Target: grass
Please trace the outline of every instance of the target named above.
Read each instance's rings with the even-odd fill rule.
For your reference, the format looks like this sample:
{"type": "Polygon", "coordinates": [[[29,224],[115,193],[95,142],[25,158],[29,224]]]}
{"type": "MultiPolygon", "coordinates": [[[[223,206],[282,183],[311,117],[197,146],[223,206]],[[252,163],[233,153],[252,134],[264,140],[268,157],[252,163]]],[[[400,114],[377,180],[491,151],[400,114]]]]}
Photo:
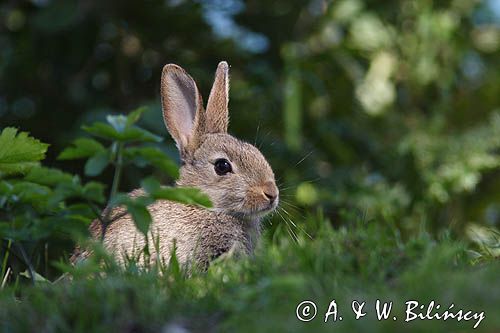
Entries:
{"type": "Polygon", "coordinates": [[[477,262],[473,266],[466,244],[445,236],[437,240],[424,233],[404,241],[400,240],[391,228],[375,222],[353,222],[351,226],[333,229],[329,221],[320,216],[312,216],[305,221],[312,239],[299,231],[297,243],[285,231],[278,227],[273,236],[267,235],[253,258],[240,259],[228,258],[214,263],[206,273],[198,272],[186,277],[175,263],[164,269],[160,276],[155,267],[142,271],[130,263],[124,270],[107,259],[105,267],[99,267],[92,261],[73,270],[73,279],[63,279],[54,283],[39,282],[35,287],[9,287],[0,292],[0,331],[5,332],[216,332],[357,332],[361,331],[380,332],[470,332],[476,321],[436,320],[416,320],[405,323],[404,301],[416,300],[424,304],[434,300],[445,309],[453,302],[456,308],[485,312],[485,318],[475,331],[484,332],[500,332],[500,263],[494,259],[477,262]],[[296,317],[296,307],[302,300],[313,300],[319,309],[316,318],[309,322],[300,322],[296,317]],[[396,316],[398,320],[377,321],[374,306],[377,299],[394,302],[391,317],[396,316]],[[324,314],[334,298],[343,321],[324,321],[324,314]],[[350,307],[353,300],[366,301],[365,310],[368,315],[356,321],[350,307]]]}

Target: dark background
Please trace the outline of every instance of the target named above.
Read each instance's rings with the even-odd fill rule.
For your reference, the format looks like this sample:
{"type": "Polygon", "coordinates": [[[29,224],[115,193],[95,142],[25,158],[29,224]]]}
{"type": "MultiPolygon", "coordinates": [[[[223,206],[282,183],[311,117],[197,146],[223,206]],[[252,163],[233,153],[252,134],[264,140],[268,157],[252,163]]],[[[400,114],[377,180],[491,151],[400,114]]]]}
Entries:
{"type": "MultiPolygon", "coordinates": [[[[347,223],[346,213],[397,226],[403,234],[424,228],[436,232],[449,227],[459,235],[470,222],[498,227],[500,220],[500,9],[497,1],[324,1],[318,0],[232,1],[70,1],[33,0],[29,1],[3,1],[0,6],[0,127],[15,126],[50,144],[46,164],[82,174],[82,164],[57,161],[55,156],[76,137],[82,135],[81,125],[102,118],[108,113],[126,113],[141,105],[151,106],[141,125],[165,137],[166,148],[176,157],[175,147],[164,128],[159,105],[159,87],[161,68],[166,62],[180,64],[195,78],[206,101],[217,63],[225,59],[231,66],[231,133],[259,146],[271,162],[280,182],[284,207],[297,217],[320,211],[337,224],[347,223]]],[[[138,185],[132,176],[126,178],[122,190],[130,190],[138,185]]],[[[110,183],[112,174],[106,172],[99,180],[110,183]]]]}

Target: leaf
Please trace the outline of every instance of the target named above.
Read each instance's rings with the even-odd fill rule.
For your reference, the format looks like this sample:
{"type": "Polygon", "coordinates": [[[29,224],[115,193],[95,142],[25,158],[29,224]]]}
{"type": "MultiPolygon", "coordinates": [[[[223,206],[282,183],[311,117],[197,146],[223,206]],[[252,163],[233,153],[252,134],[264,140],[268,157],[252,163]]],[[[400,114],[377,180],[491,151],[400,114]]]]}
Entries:
{"type": "Polygon", "coordinates": [[[198,205],[204,207],[211,208],[212,204],[208,196],[196,188],[182,187],[162,187],[159,191],[155,193],[155,199],[165,199],[179,202],[181,203],[198,205]]]}
{"type": "Polygon", "coordinates": [[[81,197],[90,201],[98,202],[99,203],[104,203],[105,199],[104,192],[104,185],[100,183],[96,182],[88,182],[83,186],[81,194],[81,197]]]}
{"type": "Polygon", "coordinates": [[[91,202],[103,203],[105,200],[103,192],[104,192],[104,185],[100,183],[95,182],[91,182],[87,183],[83,186],[81,184],[79,178],[75,176],[71,182],[67,182],[59,184],[54,191],[54,195],[50,196],[49,204],[53,205],[59,202],[64,201],[70,198],[75,198],[84,199],[91,202]]]}
{"type": "Polygon", "coordinates": [[[102,172],[110,162],[108,153],[105,151],[106,152],[99,153],[96,155],[88,159],[85,165],[85,167],[84,171],[86,175],[91,176],[96,176],[102,173],[102,172]]]}
{"type": "Polygon", "coordinates": [[[8,182],[4,181],[0,182],[0,190],[3,195],[12,203],[29,203],[33,205],[43,207],[47,198],[51,195],[51,190],[49,187],[34,183],[29,181],[21,180],[13,180],[8,182]]]}
{"type": "MultiPolygon", "coordinates": [[[[40,283],[49,283],[51,282],[37,272],[33,272],[34,274],[34,278],[35,282],[40,283]]],[[[31,276],[28,270],[26,270],[24,271],[18,274],[21,276],[31,279],[31,276]]]]}
{"type": "Polygon", "coordinates": [[[67,182],[72,182],[73,176],[69,174],[56,169],[44,167],[36,167],[31,169],[27,175],[26,174],[25,180],[35,183],[48,186],[54,186],[60,183],[67,182]]]}
{"type": "Polygon", "coordinates": [[[0,135],[0,177],[4,175],[10,175],[14,174],[25,173],[35,166],[37,166],[39,161],[43,159],[49,145],[43,143],[38,140],[28,136],[28,133],[24,132],[17,133],[17,129],[9,127],[6,127],[0,135]]]}
{"type": "Polygon", "coordinates": [[[139,108],[138,108],[127,115],[127,126],[130,126],[134,124],[139,120],[143,113],[147,111],[148,109],[148,108],[144,106],[139,108]]]}
{"type": "Polygon", "coordinates": [[[93,139],[89,138],[78,138],[73,143],[73,147],[69,147],[64,150],[59,154],[58,159],[61,160],[67,160],[83,158],[89,157],[101,152],[106,151],[103,145],[97,141],[93,139]]]}
{"type": "Polygon", "coordinates": [[[123,115],[109,115],[105,118],[111,126],[119,133],[123,133],[128,126],[127,125],[127,117],[123,115]]]}
{"type": "Polygon", "coordinates": [[[179,170],[178,166],[171,158],[158,148],[150,147],[134,147],[126,149],[125,154],[128,155],[128,158],[133,160],[135,164],[141,167],[146,164],[150,164],[154,166],[164,172],[170,176],[175,179],[179,177],[179,170]]]}
{"type": "Polygon", "coordinates": [[[141,186],[156,200],[160,199],[174,201],[186,204],[193,205],[197,205],[209,208],[213,206],[208,196],[196,188],[182,187],[171,187],[161,186],[155,179],[151,178],[147,178],[141,182],[141,186]]]}
{"type": "Polygon", "coordinates": [[[145,235],[147,234],[150,225],[152,221],[151,215],[145,206],[135,201],[131,201],[126,204],[127,210],[131,215],[138,230],[145,235]]]}
{"type": "MultiPolygon", "coordinates": [[[[90,126],[84,126],[83,129],[89,133],[96,136],[113,141],[128,142],[138,141],[147,142],[161,142],[163,138],[157,136],[150,132],[141,128],[135,126],[131,126],[127,128],[123,129],[123,131],[119,131],[114,127],[108,124],[97,122],[90,126]]],[[[116,126],[120,129],[119,121],[116,121],[116,126]]]]}
{"type": "Polygon", "coordinates": [[[148,232],[152,219],[147,207],[149,204],[153,203],[153,199],[147,196],[142,196],[133,198],[123,193],[118,193],[113,199],[111,205],[113,207],[119,206],[123,205],[126,206],[127,210],[131,215],[137,228],[145,235],[148,232]]]}

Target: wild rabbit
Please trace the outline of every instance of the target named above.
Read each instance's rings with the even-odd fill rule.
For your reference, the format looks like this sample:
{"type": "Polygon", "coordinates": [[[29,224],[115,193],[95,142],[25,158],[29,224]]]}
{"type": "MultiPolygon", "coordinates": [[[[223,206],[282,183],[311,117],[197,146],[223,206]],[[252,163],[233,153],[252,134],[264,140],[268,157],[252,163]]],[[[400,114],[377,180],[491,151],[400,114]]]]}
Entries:
{"type": "MultiPolygon", "coordinates": [[[[206,268],[211,260],[229,251],[249,254],[253,252],[261,231],[260,220],[263,216],[276,208],[279,200],[279,193],[271,167],[259,150],[252,145],[241,141],[226,133],[229,121],[228,110],[228,93],[229,87],[228,66],[227,62],[219,62],[213,85],[205,111],[195,81],[180,67],[171,63],[163,67],[161,82],[161,93],[163,116],[167,129],[175,141],[179,151],[181,160],[180,175],[176,185],[195,187],[207,194],[213,203],[213,208],[209,209],[163,200],[157,201],[148,207],[153,220],[149,237],[149,244],[154,244],[158,240],[156,247],[150,245],[151,260],[161,259],[168,263],[175,242],[177,258],[181,264],[194,264],[206,268]]],[[[126,214],[122,208],[116,208],[112,215],[121,214],[122,216],[108,226],[103,242],[105,248],[109,251],[121,262],[126,255],[132,255],[143,249],[146,241],[136,228],[130,215],[126,214]]],[[[90,228],[94,237],[100,237],[102,227],[98,221],[94,221],[90,228]]],[[[131,196],[140,195],[142,189],[131,192],[131,196]]]]}

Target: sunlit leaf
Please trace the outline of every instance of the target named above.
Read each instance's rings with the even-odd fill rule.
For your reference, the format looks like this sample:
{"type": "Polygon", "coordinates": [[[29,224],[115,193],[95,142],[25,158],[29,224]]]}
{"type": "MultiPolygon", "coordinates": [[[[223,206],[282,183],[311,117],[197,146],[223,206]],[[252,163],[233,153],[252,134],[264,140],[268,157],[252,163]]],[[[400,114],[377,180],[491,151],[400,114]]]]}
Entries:
{"type": "Polygon", "coordinates": [[[24,132],[17,133],[17,129],[9,127],[6,127],[0,135],[0,177],[4,175],[9,175],[21,173],[25,173],[38,164],[38,162],[44,158],[49,144],[42,143],[38,140],[28,136],[28,133],[24,132]]]}
{"type": "Polygon", "coordinates": [[[143,106],[131,112],[127,115],[127,120],[126,122],[127,126],[130,126],[134,124],[139,120],[143,113],[147,111],[148,109],[147,107],[143,106]]]}
{"type": "Polygon", "coordinates": [[[162,186],[155,180],[151,178],[146,178],[140,185],[156,200],[160,199],[174,201],[186,204],[197,205],[210,208],[212,204],[208,196],[199,190],[200,189],[185,187],[170,187],[162,186]]]}

